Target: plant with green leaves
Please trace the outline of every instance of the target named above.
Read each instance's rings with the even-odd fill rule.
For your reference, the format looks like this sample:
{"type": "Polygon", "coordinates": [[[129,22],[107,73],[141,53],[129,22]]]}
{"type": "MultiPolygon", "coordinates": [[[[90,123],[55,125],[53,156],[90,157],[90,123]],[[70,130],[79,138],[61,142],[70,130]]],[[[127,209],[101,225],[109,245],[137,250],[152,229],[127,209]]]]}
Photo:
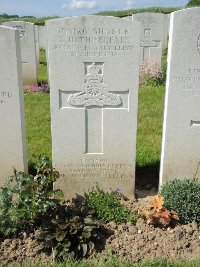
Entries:
{"type": "Polygon", "coordinates": [[[49,252],[53,251],[53,258],[59,260],[65,260],[70,256],[76,258],[82,258],[92,253],[95,247],[96,242],[98,242],[98,230],[101,225],[99,221],[93,216],[93,211],[88,208],[84,201],[75,205],[64,205],[60,204],[56,212],[46,216],[46,219],[35,233],[35,237],[38,242],[40,242],[40,246],[41,250],[49,252]]]}
{"type": "Polygon", "coordinates": [[[193,221],[200,222],[200,184],[197,180],[193,179],[185,179],[181,180],[179,179],[175,179],[173,180],[165,183],[162,187],[160,193],[164,198],[164,207],[170,210],[173,210],[178,213],[180,218],[180,222],[184,223],[188,223],[193,221]]]}
{"type": "Polygon", "coordinates": [[[186,7],[195,7],[200,6],[200,0],[191,0],[187,3],[186,7]]]}
{"type": "Polygon", "coordinates": [[[121,195],[123,198],[123,195],[118,192],[105,192],[99,188],[98,184],[95,189],[94,187],[90,192],[85,194],[86,201],[88,206],[89,207],[94,210],[95,213],[98,219],[101,219],[107,222],[113,221],[117,223],[121,223],[129,221],[133,221],[132,222],[136,221],[136,215],[129,210],[128,208],[121,204],[119,199],[121,195]]]}
{"type": "Polygon", "coordinates": [[[0,236],[5,237],[13,234],[23,228],[30,229],[41,223],[46,213],[52,211],[56,210],[58,204],[63,198],[63,194],[61,190],[52,190],[52,183],[56,181],[59,177],[59,173],[52,168],[51,163],[48,158],[41,158],[41,161],[34,165],[35,170],[35,175],[27,175],[22,172],[18,172],[14,169],[14,175],[8,178],[6,185],[2,189],[0,193],[0,236]]]}

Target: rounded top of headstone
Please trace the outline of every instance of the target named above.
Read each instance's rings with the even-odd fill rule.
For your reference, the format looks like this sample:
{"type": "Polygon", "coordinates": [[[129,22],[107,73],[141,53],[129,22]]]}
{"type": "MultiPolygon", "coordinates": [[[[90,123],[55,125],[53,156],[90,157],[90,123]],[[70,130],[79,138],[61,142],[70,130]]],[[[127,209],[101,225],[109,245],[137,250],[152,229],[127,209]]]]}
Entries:
{"type": "Polygon", "coordinates": [[[175,11],[170,14],[183,14],[193,12],[200,12],[200,7],[192,7],[190,8],[186,8],[175,11]]]}
{"type": "MultiPolygon", "coordinates": [[[[82,21],[83,23],[87,21],[89,22],[96,21],[102,21],[102,22],[110,20],[111,21],[117,21],[123,24],[124,23],[131,24],[129,23],[134,23],[134,24],[139,26],[140,24],[140,22],[136,21],[132,22],[131,20],[122,20],[122,19],[118,17],[108,16],[91,15],[88,15],[84,16],[78,16],[59,18],[49,20],[44,23],[48,26],[50,24],[55,24],[60,23],[64,21],[78,21],[82,21]]],[[[112,25],[115,26],[115,24],[112,25]]],[[[94,26],[95,28],[95,25],[94,26]]]]}

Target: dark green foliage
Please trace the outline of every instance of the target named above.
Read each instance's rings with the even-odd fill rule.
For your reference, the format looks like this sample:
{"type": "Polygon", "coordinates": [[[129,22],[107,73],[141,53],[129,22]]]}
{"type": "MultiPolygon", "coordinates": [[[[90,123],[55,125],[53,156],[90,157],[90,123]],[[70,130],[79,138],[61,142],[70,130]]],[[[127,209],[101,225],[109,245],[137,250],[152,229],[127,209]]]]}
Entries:
{"type": "Polygon", "coordinates": [[[164,205],[167,209],[176,211],[179,214],[180,220],[183,223],[193,222],[192,221],[200,222],[200,184],[194,179],[188,179],[180,180],[176,179],[171,181],[164,184],[160,192],[160,193],[164,198],[164,205]]]}
{"type": "Polygon", "coordinates": [[[59,260],[63,260],[68,259],[69,255],[76,258],[81,258],[86,256],[92,253],[95,246],[95,241],[98,241],[97,232],[100,225],[98,221],[93,217],[93,212],[88,209],[86,205],[82,202],[83,203],[79,203],[77,207],[73,205],[60,205],[55,213],[50,215],[43,223],[39,229],[37,230],[35,235],[36,239],[40,244],[41,249],[47,251],[51,253],[53,249],[53,257],[59,260]]]}
{"type": "Polygon", "coordinates": [[[145,84],[145,85],[149,86],[156,87],[160,85],[163,85],[163,81],[162,77],[150,77],[146,79],[145,84]]]}
{"type": "Polygon", "coordinates": [[[58,190],[52,190],[52,183],[58,179],[59,175],[51,166],[51,164],[47,158],[42,158],[40,162],[34,165],[34,169],[35,175],[27,175],[22,172],[17,172],[15,169],[13,177],[9,177],[7,184],[1,189],[0,195],[0,236],[4,237],[9,236],[20,230],[24,228],[30,229],[38,224],[40,224],[46,212],[52,212],[56,209],[58,204],[63,197],[62,191],[58,190]]]}
{"type": "Polygon", "coordinates": [[[52,190],[52,185],[59,177],[59,173],[52,168],[51,163],[48,158],[41,158],[37,163],[29,162],[29,170],[31,174],[27,175],[22,172],[14,172],[13,176],[9,178],[7,183],[2,189],[0,193],[0,237],[6,237],[23,232],[27,233],[36,231],[36,238],[40,243],[40,248],[51,253],[53,251],[54,258],[62,260],[71,254],[75,257],[83,257],[91,253],[95,246],[94,242],[99,224],[93,217],[93,211],[89,210],[85,203],[85,199],[78,205],[62,204],[63,196],[62,190],[52,190]]]}
{"type": "Polygon", "coordinates": [[[122,17],[129,16],[133,14],[147,12],[152,12],[159,13],[168,14],[172,12],[176,11],[180,9],[180,7],[150,7],[148,8],[138,8],[126,10],[116,11],[102,11],[95,14],[98,15],[113,16],[122,17]]]}
{"type": "Polygon", "coordinates": [[[186,7],[191,7],[200,6],[200,0],[191,0],[187,3],[186,7]]]}
{"type": "Polygon", "coordinates": [[[165,85],[167,73],[167,60],[168,50],[167,48],[163,51],[162,58],[161,66],[162,78],[162,84],[165,85]]]}
{"type": "Polygon", "coordinates": [[[94,210],[96,215],[98,219],[101,219],[107,222],[113,221],[117,223],[121,223],[129,221],[135,221],[136,219],[136,215],[132,213],[129,209],[120,203],[119,198],[120,194],[115,192],[111,192],[111,193],[106,192],[106,193],[97,186],[95,190],[95,188],[87,194],[85,194],[86,201],[88,206],[94,210]]]}
{"type": "Polygon", "coordinates": [[[0,23],[4,23],[3,22],[15,20],[16,21],[24,21],[33,23],[37,25],[45,25],[45,22],[46,20],[58,18],[57,16],[46,17],[36,18],[33,16],[26,16],[20,17],[17,15],[13,15],[1,14],[0,17],[0,23]]]}

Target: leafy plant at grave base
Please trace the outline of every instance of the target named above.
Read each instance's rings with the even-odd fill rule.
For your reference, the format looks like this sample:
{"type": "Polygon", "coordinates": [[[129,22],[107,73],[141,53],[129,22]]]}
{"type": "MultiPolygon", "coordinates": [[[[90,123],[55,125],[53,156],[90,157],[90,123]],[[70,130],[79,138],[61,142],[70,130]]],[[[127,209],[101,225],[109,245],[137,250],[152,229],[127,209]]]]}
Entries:
{"type": "Polygon", "coordinates": [[[71,256],[75,258],[82,258],[92,253],[95,247],[95,244],[98,240],[98,230],[101,224],[94,218],[93,213],[87,206],[84,202],[77,204],[77,207],[73,205],[69,206],[65,205],[59,205],[57,212],[53,214],[46,219],[41,226],[35,233],[35,237],[38,242],[40,242],[40,246],[41,250],[44,250],[49,252],[53,252],[53,257],[59,260],[64,260],[71,256]]]}
{"type": "Polygon", "coordinates": [[[56,210],[58,205],[63,198],[63,194],[61,190],[51,190],[52,183],[56,181],[59,177],[59,173],[54,170],[51,165],[49,159],[44,157],[45,158],[41,158],[40,162],[35,165],[36,175],[27,175],[22,172],[18,172],[14,169],[14,175],[8,178],[6,185],[1,189],[0,196],[0,236],[5,237],[9,236],[13,234],[17,231],[30,229],[35,227],[40,224],[44,217],[47,212],[52,212],[56,210]]]}
{"type": "Polygon", "coordinates": [[[164,197],[165,201],[164,205],[167,209],[171,209],[175,211],[179,214],[181,223],[188,223],[193,221],[200,222],[200,183],[194,179],[184,179],[182,180],[176,179],[169,182],[166,182],[162,187],[160,193],[160,195],[164,197]]]}
{"type": "Polygon", "coordinates": [[[40,92],[49,93],[50,91],[49,86],[47,81],[41,81],[29,87],[25,88],[25,93],[33,93],[40,92]]]}
{"type": "Polygon", "coordinates": [[[163,84],[163,78],[161,69],[157,62],[154,60],[145,60],[141,63],[140,68],[140,82],[143,84],[149,85],[155,87],[159,85],[163,84]]]}
{"type": "Polygon", "coordinates": [[[149,210],[143,210],[143,212],[146,218],[148,219],[147,222],[148,223],[154,224],[156,226],[166,226],[170,224],[174,224],[173,225],[179,221],[179,217],[176,211],[169,211],[169,210],[163,207],[164,202],[164,198],[161,196],[155,195],[151,200],[151,206],[149,210]]]}
{"type": "Polygon", "coordinates": [[[200,6],[200,0],[191,0],[187,3],[186,7],[191,7],[200,6]]]}
{"type": "Polygon", "coordinates": [[[128,208],[121,204],[119,199],[120,193],[116,192],[106,192],[106,193],[102,190],[97,185],[95,189],[94,187],[89,193],[85,194],[86,202],[88,206],[89,207],[94,210],[95,213],[98,219],[101,219],[107,222],[113,221],[117,223],[121,223],[129,221],[136,221],[136,215],[129,210],[128,208]]]}

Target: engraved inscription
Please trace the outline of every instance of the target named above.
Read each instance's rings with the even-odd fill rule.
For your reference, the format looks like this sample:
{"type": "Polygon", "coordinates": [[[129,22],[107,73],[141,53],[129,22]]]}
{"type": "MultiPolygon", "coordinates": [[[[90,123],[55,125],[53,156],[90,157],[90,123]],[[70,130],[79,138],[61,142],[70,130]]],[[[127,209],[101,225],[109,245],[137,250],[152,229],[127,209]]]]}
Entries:
{"type": "Polygon", "coordinates": [[[109,163],[107,160],[103,159],[97,159],[93,158],[95,159],[82,159],[80,163],[75,164],[71,163],[67,163],[60,167],[65,169],[65,173],[68,175],[62,174],[60,175],[63,177],[69,176],[75,178],[91,179],[95,177],[98,177],[98,179],[130,179],[130,177],[133,177],[133,166],[132,164],[120,163],[109,163]]]}
{"type": "Polygon", "coordinates": [[[138,17],[137,20],[142,22],[144,25],[149,26],[147,25],[156,26],[154,25],[158,24],[158,19],[157,18],[148,16],[149,17],[143,16],[142,17],[138,17]]]}
{"type": "Polygon", "coordinates": [[[200,126],[200,121],[195,121],[191,120],[190,125],[191,126],[200,126]]]}
{"type": "Polygon", "coordinates": [[[84,56],[91,57],[95,56],[100,57],[117,56],[121,53],[125,53],[129,51],[134,50],[134,45],[132,44],[128,29],[124,28],[74,28],[58,27],[58,37],[54,45],[54,50],[64,50],[72,56],[84,56]]]}
{"type": "Polygon", "coordinates": [[[25,33],[26,33],[24,28],[23,27],[19,25],[16,25],[12,27],[15,28],[18,30],[19,30],[20,35],[20,39],[23,39],[25,37],[25,33]]]}
{"type": "Polygon", "coordinates": [[[199,34],[197,41],[197,48],[199,55],[200,53],[200,36],[199,34]]]}
{"type": "Polygon", "coordinates": [[[172,78],[172,82],[176,84],[180,84],[182,85],[182,89],[187,92],[192,93],[193,96],[199,96],[200,94],[200,68],[189,68],[187,73],[183,75],[177,76],[173,76],[172,78]]]}
{"type": "Polygon", "coordinates": [[[13,95],[12,92],[5,90],[4,91],[0,91],[0,104],[4,104],[8,102],[10,98],[12,98],[13,95]]]}
{"type": "Polygon", "coordinates": [[[96,63],[85,63],[85,68],[86,72],[85,77],[85,82],[83,85],[83,91],[75,94],[71,94],[69,97],[69,103],[74,106],[86,106],[84,107],[93,106],[101,106],[99,107],[108,106],[117,106],[123,103],[119,95],[114,94],[107,91],[107,87],[104,83],[103,76],[103,69],[104,63],[100,63],[94,62],[96,63]]]}

